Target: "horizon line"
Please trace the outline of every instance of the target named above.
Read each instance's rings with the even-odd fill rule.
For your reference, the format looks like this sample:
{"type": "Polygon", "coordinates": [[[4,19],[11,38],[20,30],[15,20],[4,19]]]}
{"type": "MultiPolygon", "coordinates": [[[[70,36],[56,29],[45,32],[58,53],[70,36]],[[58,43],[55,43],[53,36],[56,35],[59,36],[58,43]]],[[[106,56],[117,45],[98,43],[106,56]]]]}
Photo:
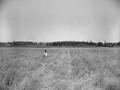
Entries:
{"type": "Polygon", "coordinates": [[[0,41],[2,43],[15,42],[33,42],[42,43],[46,43],[59,42],[92,42],[96,43],[100,42],[105,43],[119,43],[120,41],[120,40],[118,41],[112,42],[114,41],[94,41],[90,40],[86,41],[72,40],[64,40],[52,41],[29,41],[25,40],[27,41],[21,40],[15,40],[17,41],[13,40],[15,41],[0,41]]]}

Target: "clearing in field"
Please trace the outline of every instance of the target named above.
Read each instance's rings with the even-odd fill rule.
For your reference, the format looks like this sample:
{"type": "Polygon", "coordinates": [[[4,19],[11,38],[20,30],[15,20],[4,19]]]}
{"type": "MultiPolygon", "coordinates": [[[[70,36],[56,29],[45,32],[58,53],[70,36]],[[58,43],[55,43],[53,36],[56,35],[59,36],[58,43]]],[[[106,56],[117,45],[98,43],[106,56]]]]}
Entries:
{"type": "Polygon", "coordinates": [[[44,57],[40,54],[46,49],[44,48],[0,48],[0,90],[120,90],[120,49],[118,48],[47,48],[48,52],[48,57],[44,57]]]}

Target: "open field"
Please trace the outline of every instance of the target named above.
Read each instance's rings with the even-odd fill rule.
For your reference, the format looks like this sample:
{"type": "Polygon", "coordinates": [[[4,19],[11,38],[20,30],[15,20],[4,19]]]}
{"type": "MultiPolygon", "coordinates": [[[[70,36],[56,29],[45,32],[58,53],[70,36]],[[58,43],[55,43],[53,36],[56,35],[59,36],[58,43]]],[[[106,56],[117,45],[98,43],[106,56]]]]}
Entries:
{"type": "Polygon", "coordinates": [[[0,48],[0,90],[120,90],[120,48],[47,48],[48,52],[48,57],[44,57],[40,54],[44,51],[44,48],[0,48]]]}

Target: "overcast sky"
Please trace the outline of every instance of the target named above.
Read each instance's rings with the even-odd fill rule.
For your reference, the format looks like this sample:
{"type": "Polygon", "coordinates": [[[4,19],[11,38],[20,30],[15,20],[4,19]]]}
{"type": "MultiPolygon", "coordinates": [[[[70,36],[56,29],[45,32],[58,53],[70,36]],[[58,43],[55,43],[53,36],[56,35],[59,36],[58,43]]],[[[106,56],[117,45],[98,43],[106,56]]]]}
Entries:
{"type": "Polygon", "coordinates": [[[82,41],[90,41],[88,40],[97,41],[114,41],[112,42],[120,41],[120,0],[0,0],[0,41],[51,41],[73,40],[82,41]]]}

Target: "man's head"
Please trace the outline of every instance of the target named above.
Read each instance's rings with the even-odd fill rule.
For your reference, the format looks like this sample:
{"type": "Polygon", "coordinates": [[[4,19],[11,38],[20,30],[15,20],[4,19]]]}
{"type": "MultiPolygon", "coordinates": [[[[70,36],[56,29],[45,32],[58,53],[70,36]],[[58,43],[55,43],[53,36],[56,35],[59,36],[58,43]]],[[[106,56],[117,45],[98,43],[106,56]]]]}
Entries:
{"type": "Polygon", "coordinates": [[[48,50],[45,50],[45,54],[47,51],[48,50]]]}

